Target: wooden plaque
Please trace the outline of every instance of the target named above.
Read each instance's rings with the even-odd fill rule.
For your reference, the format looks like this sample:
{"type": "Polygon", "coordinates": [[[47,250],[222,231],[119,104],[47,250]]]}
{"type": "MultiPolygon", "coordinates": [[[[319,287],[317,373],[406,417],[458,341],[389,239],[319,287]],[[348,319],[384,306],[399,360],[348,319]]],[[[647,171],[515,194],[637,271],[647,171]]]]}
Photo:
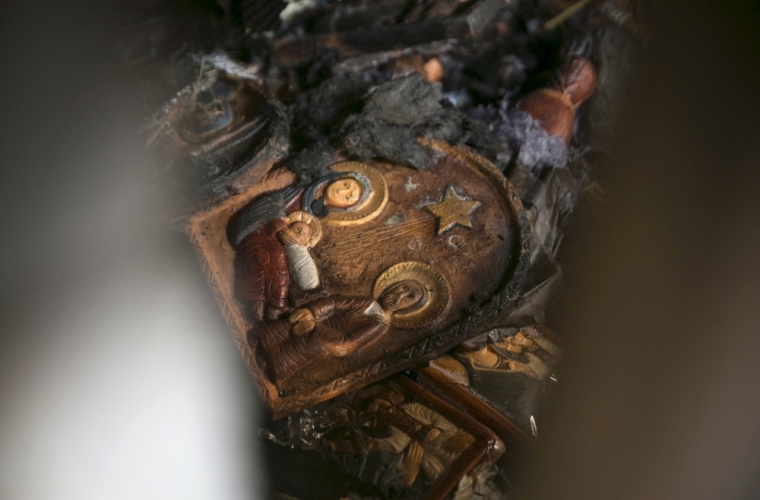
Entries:
{"type": "Polygon", "coordinates": [[[440,356],[463,341],[493,327],[508,314],[528,265],[529,230],[519,197],[503,175],[491,163],[467,149],[438,142],[424,142],[433,158],[432,166],[428,171],[373,161],[349,161],[337,157],[328,177],[311,185],[297,185],[295,176],[285,168],[273,170],[254,185],[214,207],[199,212],[190,217],[186,232],[196,250],[221,309],[273,419],[278,418],[440,356]],[[276,199],[282,200],[274,211],[281,215],[253,224],[248,222],[276,199]],[[286,238],[275,232],[307,227],[306,239],[294,245],[295,231],[286,238]],[[266,315],[250,314],[251,298],[266,302],[266,315]],[[347,208],[331,208],[332,200],[344,195],[347,208]],[[302,275],[299,267],[305,259],[312,270],[302,275]],[[283,270],[290,273],[290,281],[282,280],[283,270]]]}
{"type": "Polygon", "coordinates": [[[538,434],[544,407],[550,402],[554,387],[557,383],[555,372],[563,353],[561,339],[545,325],[535,323],[523,327],[514,335],[495,342],[489,340],[486,346],[479,351],[469,351],[459,348],[455,354],[442,357],[433,361],[426,367],[420,370],[420,382],[439,396],[472,415],[497,433],[504,442],[528,449],[538,434]],[[477,354],[489,351],[494,356],[482,357],[477,354]],[[481,363],[485,360],[489,361],[486,366],[481,363]]]}
{"type": "Polygon", "coordinates": [[[281,446],[318,453],[333,465],[337,465],[353,482],[388,498],[418,498],[426,500],[441,500],[448,497],[467,475],[474,482],[492,466],[505,452],[504,446],[495,433],[470,415],[438,397],[405,375],[397,375],[295,415],[287,421],[273,423],[265,433],[281,446]]]}

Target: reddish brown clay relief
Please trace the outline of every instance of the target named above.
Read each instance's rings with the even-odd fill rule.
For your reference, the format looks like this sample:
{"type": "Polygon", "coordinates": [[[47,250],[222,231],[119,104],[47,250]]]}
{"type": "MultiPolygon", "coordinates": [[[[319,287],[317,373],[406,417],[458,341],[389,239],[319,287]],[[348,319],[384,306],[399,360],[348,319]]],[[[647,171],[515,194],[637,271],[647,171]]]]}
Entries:
{"type": "Polygon", "coordinates": [[[364,384],[440,354],[488,325],[470,321],[465,329],[457,325],[472,312],[495,301],[525,257],[526,239],[521,221],[522,207],[505,178],[489,162],[466,151],[437,142],[428,146],[438,159],[431,169],[423,170],[373,161],[343,161],[337,157],[326,174],[309,183],[281,185],[251,196],[247,193],[198,216],[199,240],[211,242],[209,263],[225,297],[224,304],[247,347],[249,368],[265,390],[265,398],[277,417],[364,384]]]}

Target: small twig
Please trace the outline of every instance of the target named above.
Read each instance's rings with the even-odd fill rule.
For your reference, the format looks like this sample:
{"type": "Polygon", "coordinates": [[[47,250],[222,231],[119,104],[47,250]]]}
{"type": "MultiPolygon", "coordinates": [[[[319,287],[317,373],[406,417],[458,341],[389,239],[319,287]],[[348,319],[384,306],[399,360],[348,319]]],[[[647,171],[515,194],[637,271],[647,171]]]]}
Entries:
{"type": "Polygon", "coordinates": [[[591,1],[589,0],[581,0],[569,7],[559,14],[550,20],[545,23],[543,27],[545,31],[550,31],[554,29],[566,21],[570,17],[576,13],[580,10],[587,4],[591,1]]]}
{"type": "Polygon", "coordinates": [[[174,108],[168,115],[164,117],[160,124],[155,131],[155,132],[151,134],[147,141],[146,148],[150,147],[158,137],[163,130],[169,123],[173,118],[176,113],[178,112],[178,108],[174,108]]]}

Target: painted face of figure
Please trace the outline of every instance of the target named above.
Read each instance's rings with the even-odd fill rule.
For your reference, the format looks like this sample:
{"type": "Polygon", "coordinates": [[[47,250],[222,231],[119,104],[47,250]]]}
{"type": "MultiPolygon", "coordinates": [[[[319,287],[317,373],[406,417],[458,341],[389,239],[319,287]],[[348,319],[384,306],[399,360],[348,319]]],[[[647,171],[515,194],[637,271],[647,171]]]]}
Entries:
{"type": "Polygon", "coordinates": [[[324,202],[326,206],[336,208],[347,208],[356,204],[359,200],[362,194],[362,189],[356,179],[349,177],[345,177],[336,180],[330,183],[326,188],[324,192],[324,202]]]}
{"type": "Polygon", "coordinates": [[[312,233],[311,228],[305,223],[298,221],[293,223],[288,227],[278,232],[277,236],[283,245],[289,246],[292,245],[305,246],[307,243],[312,233]]]}
{"type": "Polygon", "coordinates": [[[397,283],[384,291],[379,300],[382,307],[388,311],[401,311],[412,307],[418,304],[423,300],[424,292],[422,285],[415,281],[408,280],[397,283]]]}
{"type": "Polygon", "coordinates": [[[289,228],[295,237],[294,244],[302,246],[305,246],[309,239],[311,235],[311,229],[306,223],[298,221],[292,224],[289,228]]]}

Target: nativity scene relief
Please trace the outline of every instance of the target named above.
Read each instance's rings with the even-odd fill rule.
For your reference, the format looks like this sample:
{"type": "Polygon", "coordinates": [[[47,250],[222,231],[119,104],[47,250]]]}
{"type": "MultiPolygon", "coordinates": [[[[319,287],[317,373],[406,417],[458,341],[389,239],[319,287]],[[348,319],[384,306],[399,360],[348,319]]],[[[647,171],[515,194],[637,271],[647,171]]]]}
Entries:
{"type": "Polygon", "coordinates": [[[521,237],[516,221],[514,202],[494,171],[451,151],[441,150],[437,164],[428,171],[373,161],[337,161],[329,167],[329,173],[306,185],[296,183],[255,196],[229,218],[225,234],[234,253],[234,298],[247,326],[246,340],[261,371],[281,396],[312,390],[368,366],[376,366],[391,354],[409,349],[464,318],[467,311],[489,301],[515,265],[515,247],[521,237]]]}
{"type": "Polygon", "coordinates": [[[644,55],[646,8],[641,1],[384,0],[262,1],[209,1],[209,19],[182,15],[182,30],[167,23],[176,7],[146,11],[146,20],[124,29],[125,72],[158,80],[149,87],[133,85],[151,108],[164,101],[140,130],[147,149],[135,166],[148,165],[159,225],[184,231],[267,414],[259,430],[277,497],[301,499],[390,498],[405,500],[512,499],[512,474],[544,436],[553,394],[563,379],[564,341],[546,325],[556,326],[551,307],[565,286],[563,268],[581,243],[572,226],[603,206],[608,195],[606,178],[597,179],[593,171],[609,161],[609,148],[644,55]]]}

